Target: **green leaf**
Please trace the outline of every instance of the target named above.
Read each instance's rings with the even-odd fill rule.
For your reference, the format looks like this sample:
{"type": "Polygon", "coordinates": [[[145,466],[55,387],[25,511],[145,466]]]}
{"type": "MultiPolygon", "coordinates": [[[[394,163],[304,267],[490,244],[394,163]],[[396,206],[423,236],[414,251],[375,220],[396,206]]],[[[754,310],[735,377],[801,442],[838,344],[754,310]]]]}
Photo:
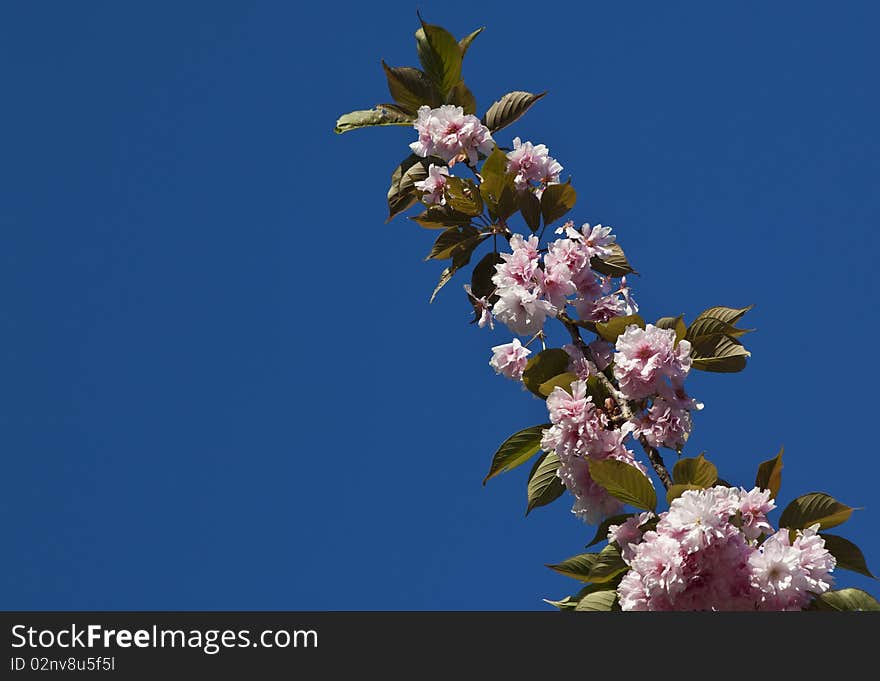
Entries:
{"type": "Polygon", "coordinates": [[[403,212],[416,203],[421,194],[414,186],[416,182],[424,180],[428,175],[427,168],[430,160],[411,154],[392,172],[391,183],[387,195],[387,201],[389,209],[389,216],[387,222],[397,215],[403,212]]]}
{"type": "Polygon", "coordinates": [[[634,507],[654,511],[657,503],[656,493],[650,481],[639,469],[624,462],[611,459],[604,460],[590,460],[589,465],[590,474],[594,481],[619,500],[634,507]]]}
{"type": "Polygon", "coordinates": [[[427,24],[420,19],[422,27],[415,32],[418,56],[425,73],[437,87],[443,98],[461,80],[462,58],[462,52],[457,40],[447,31],[439,26],[427,24]]]}
{"type": "Polygon", "coordinates": [[[497,286],[492,282],[492,278],[496,273],[495,265],[505,262],[498,253],[493,251],[486,254],[474,268],[472,273],[471,288],[471,294],[477,298],[491,298],[497,286]]]}
{"type": "Polygon", "coordinates": [[[466,215],[473,216],[481,215],[483,208],[483,204],[479,190],[474,183],[470,180],[458,177],[450,176],[445,183],[444,193],[448,204],[452,209],[466,215]]]}
{"type": "Polygon", "coordinates": [[[869,594],[859,589],[852,588],[825,592],[816,598],[808,609],[822,611],[880,611],[880,603],[869,594]]]}
{"type": "Polygon", "coordinates": [[[606,387],[596,376],[590,376],[587,380],[587,392],[593,399],[593,404],[599,407],[603,406],[607,398],[611,396],[606,387]]]}
{"type": "Polygon", "coordinates": [[[540,229],[541,221],[541,206],[540,201],[536,195],[530,190],[517,191],[516,197],[517,207],[530,230],[534,233],[540,229]]]}
{"type": "Polygon", "coordinates": [[[464,225],[449,228],[439,235],[426,259],[444,259],[451,258],[457,250],[468,246],[468,242],[476,240],[479,241],[481,237],[480,231],[471,225],[464,225]]]}
{"type": "Polygon", "coordinates": [[[575,610],[576,606],[580,599],[576,596],[567,596],[559,600],[541,599],[546,603],[555,607],[561,611],[571,611],[575,610]]]}
{"type": "Polygon", "coordinates": [[[547,452],[536,461],[529,475],[527,486],[527,502],[526,516],[535,508],[546,505],[558,498],[565,492],[565,486],[558,476],[559,459],[554,452],[547,452]]]}
{"type": "Polygon", "coordinates": [[[630,513],[625,513],[606,518],[598,527],[595,535],[592,541],[586,546],[588,548],[601,542],[607,540],[608,531],[611,525],[620,525],[636,514],[630,513]]]}
{"type": "Polygon", "coordinates": [[[477,109],[477,103],[473,94],[463,81],[459,81],[449,92],[446,99],[448,104],[452,104],[457,106],[461,106],[465,114],[475,114],[477,109]]]}
{"type": "Polygon", "coordinates": [[[542,599],[547,603],[562,610],[575,610],[578,603],[588,595],[598,592],[616,591],[623,575],[620,575],[608,582],[593,584],[585,584],[574,596],[567,596],[557,601],[542,599]]]}
{"type": "Polygon", "coordinates": [[[481,27],[463,38],[459,42],[459,47],[461,51],[462,58],[464,57],[474,39],[485,29],[485,27],[481,27]]]}
{"type": "Polygon", "coordinates": [[[705,337],[724,335],[734,338],[739,337],[755,330],[753,329],[739,329],[729,323],[717,318],[711,317],[698,317],[687,330],[686,339],[692,342],[705,337]]]}
{"type": "Polygon", "coordinates": [[[827,534],[823,532],[821,535],[825,542],[825,548],[833,555],[836,560],[836,567],[853,571],[868,577],[876,579],[867,566],[866,560],[861,550],[855,544],[844,538],[833,534],[827,534]]]}
{"type": "Polygon", "coordinates": [[[781,448],[779,452],[775,458],[761,463],[758,468],[755,484],[758,488],[771,491],[771,498],[775,499],[778,495],[781,484],[781,474],[783,467],[782,459],[784,448],[781,448]]]}
{"type": "Polygon", "coordinates": [[[379,106],[370,110],[360,110],[351,112],[342,116],[337,120],[334,132],[338,134],[359,128],[379,126],[412,126],[413,116],[399,110],[379,106]]]}
{"type": "Polygon", "coordinates": [[[743,308],[733,308],[721,306],[712,307],[705,310],[698,315],[696,319],[705,318],[705,317],[714,318],[732,325],[735,325],[738,320],[754,307],[753,304],[743,308]]]}
{"type": "Polygon", "coordinates": [[[597,561],[599,557],[599,553],[587,553],[574,556],[565,560],[558,564],[548,564],[547,567],[559,573],[569,577],[583,581],[590,581],[589,576],[593,566],[597,561]]]}
{"type": "Polygon", "coordinates": [[[471,223],[471,217],[455,211],[448,206],[432,205],[427,208],[422,214],[408,218],[418,223],[421,226],[430,229],[443,229],[454,226],[461,225],[466,225],[471,223]]]}
{"type": "Polygon", "coordinates": [[[595,257],[591,259],[590,266],[593,270],[607,276],[616,277],[621,277],[631,273],[636,273],[628,261],[622,248],[616,242],[611,244],[607,248],[612,252],[602,259],[595,257]]]}
{"type": "Polygon", "coordinates": [[[617,546],[610,544],[603,548],[591,566],[588,576],[588,581],[596,583],[603,583],[608,582],[623,572],[628,571],[628,566],[623,560],[617,546]]]}
{"type": "Polygon", "coordinates": [[[615,588],[596,591],[588,594],[578,601],[574,611],[585,612],[607,612],[616,609],[617,593],[615,588]]]}
{"type": "Polygon", "coordinates": [[[517,209],[516,200],[516,191],[514,185],[514,174],[506,172],[507,159],[504,153],[496,146],[484,162],[481,172],[482,182],[480,186],[480,194],[490,211],[500,218],[505,219],[514,213],[517,209]]]}
{"type": "Polygon", "coordinates": [[[549,225],[565,215],[575,205],[577,198],[577,193],[569,182],[561,184],[553,184],[547,187],[542,194],[540,201],[541,212],[543,219],[545,225],[549,225]]]}
{"type": "Polygon", "coordinates": [[[474,249],[480,244],[483,238],[477,238],[462,243],[459,248],[455,250],[452,256],[452,262],[448,267],[443,270],[437,285],[433,291],[429,301],[432,304],[438,293],[451,279],[457,271],[468,264],[474,249]]]}
{"type": "Polygon", "coordinates": [[[855,509],[845,505],[825,493],[813,492],[799,497],[790,503],[783,511],[779,520],[779,528],[804,529],[816,523],[820,523],[820,529],[827,529],[841,524],[847,520],[855,509]]]}
{"type": "Polygon", "coordinates": [[[636,325],[643,329],[646,325],[644,319],[640,316],[636,314],[620,317],[611,318],[608,322],[596,322],[597,333],[605,340],[614,344],[618,338],[630,325],[636,325]]]}
{"type": "Polygon", "coordinates": [[[483,486],[490,479],[502,473],[510,470],[526,462],[539,451],[543,430],[550,428],[553,425],[548,423],[521,430],[504,441],[495,454],[488,473],[483,482],[483,486]]]}
{"type": "Polygon", "coordinates": [[[514,91],[504,95],[500,100],[492,104],[484,116],[482,122],[490,131],[494,132],[513,123],[518,119],[536,102],[547,93],[535,94],[522,91],[514,91]]]}
{"type": "Polygon", "coordinates": [[[666,493],[667,504],[671,504],[676,499],[682,495],[685,491],[705,489],[699,485],[693,484],[671,484],[666,493]]]}
{"type": "Polygon", "coordinates": [[[693,360],[692,365],[694,369],[713,372],[730,373],[741,371],[746,365],[746,361],[750,354],[738,341],[727,336],[704,336],[694,342],[691,355],[693,360]]]}
{"type": "Polygon", "coordinates": [[[569,355],[562,349],[553,348],[544,350],[533,357],[527,362],[522,378],[525,387],[533,393],[542,398],[546,397],[540,392],[540,387],[550,379],[567,372],[570,359],[569,355]]]}
{"type": "Polygon", "coordinates": [[[687,327],[683,319],[683,315],[679,315],[678,317],[664,317],[657,320],[654,325],[658,328],[665,329],[674,329],[676,334],[675,344],[677,346],[680,341],[685,338],[687,331],[687,327]]]}
{"type": "Polygon", "coordinates": [[[700,488],[707,488],[713,486],[718,478],[718,472],[715,465],[705,459],[704,455],[700,454],[697,458],[684,458],[677,461],[673,469],[673,479],[676,484],[694,485],[700,488]]]}
{"type": "Polygon", "coordinates": [[[420,106],[427,105],[435,108],[441,105],[443,99],[436,87],[422,71],[411,67],[389,67],[383,60],[382,65],[385,73],[390,94],[397,104],[406,112],[415,115],[420,106]]]}
{"type": "Polygon", "coordinates": [[[554,377],[543,383],[539,387],[539,392],[541,396],[545,398],[549,396],[557,386],[561,388],[572,395],[571,385],[574,381],[578,380],[578,376],[571,372],[565,372],[554,377]]]}

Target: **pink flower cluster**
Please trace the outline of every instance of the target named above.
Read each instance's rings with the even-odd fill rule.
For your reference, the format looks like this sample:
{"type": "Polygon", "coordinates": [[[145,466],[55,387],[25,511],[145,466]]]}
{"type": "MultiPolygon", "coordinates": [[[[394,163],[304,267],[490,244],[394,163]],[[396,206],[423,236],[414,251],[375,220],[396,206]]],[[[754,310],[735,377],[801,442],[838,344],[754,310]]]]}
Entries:
{"type": "Polygon", "coordinates": [[[560,460],[558,475],[575,499],[572,511],[589,524],[596,524],[606,517],[620,512],[624,506],[593,480],[589,472],[589,460],[615,459],[636,467],[644,473],[645,467],[636,461],[632,451],[626,448],[624,443],[632,428],[627,424],[620,430],[611,429],[607,415],[593,404],[591,396],[587,395],[586,381],[578,380],[571,384],[571,394],[557,386],[546,400],[552,427],[543,431],[541,447],[544,451],[554,451],[560,460]]]}
{"type": "Polygon", "coordinates": [[[672,502],[668,511],[660,514],[655,529],[641,529],[652,519],[652,514],[642,514],[610,528],[608,538],[620,548],[622,558],[630,568],[617,587],[622,610],[801,610],[816,596],[829,589],[833,581],[830,574],[836,563],[817,533],[818,525],[797,532],[797,539],[790,541],[788,528],[774,533],[765,515],[776,506],[767,490],[715,486],[709,489],[687,491],[672,502]],[[759,538],[768,534],[768,538],[761,544],[759,538]]]}
{"type": "Polygon", "coordinates": [[[556,160],[549,156],[549,149],[543,143],[536,146],[529,142],[522,142],[517,136],[513,141],[514,150],[507,154],[507,172],[515,174],[514,181],[515,187],[520,190],[529,189],[534,182],[538,187],[538,192],[542,191],[547,185],[559,182],[560,173],[564,169],[556,160]]]}
{"type": "Polygon", "coordinates": [[[676,346],[675,341],[675,331],[671,329],[662,329],[649,324],[643,329],[636,325],[631,325],[617,338],[614,373],[622,393],[626,398],[635,400],[656,395],[670,394],[668,380],[673,389],[680,389],[691,367],[691,344],[683,338],[676,346]]]}
{"type": "Polygon", "coordinates": [[[447,104],[435,109],[425,106],[420,107],[414,126],[419,135],[418,141],[409,145],[413,153],[422,157],[437,156],[452,165],[457,162],[465,161],[473,167],[477,162],[480,154],[489,154],[494,147],[494,142],[489,131],[476,116],[464,114],[462,107],[447,104]]]}
{"type": "Polygon", "coordinates": [[[676,344],[674,330],[657,328],[649,323],[644,330],[633,324],[617,338],[614,362],[614,375],[618,382],[622,395],[631,400],[651,399],[651,405],[634,417],[635,434],[653,447],[665,447],[681,451],[689,436],[693,425],[691,412],[704,406],[686,395],[683,385],[691,366],[691,344],[683,339],[676,344]]]}
{"type": "Polygon", "coordinates": [[[624,282],[618,287],[612,286],[610,277],[598,277],[590,267],[590,259],[610,254],[608,246],[616,240],[609,227],[584,225],[579,232],[568,224],[564,229],[566,236],[551,243],[545,255],[539,254],[538,239],[535,235],[526,238],[516,234],[510,238],[511,253],[500,254],[503,262],[497,265],[492,281],[496,287],[497,302],[493,305],[492,314],[513,332],[522,335],[533,335],[542,329],[547,317],[554,317],[569,304],[573,305],[583,319],[591,321],[606,321],[612,317],[634,313],[637,309],[624,282]]]}

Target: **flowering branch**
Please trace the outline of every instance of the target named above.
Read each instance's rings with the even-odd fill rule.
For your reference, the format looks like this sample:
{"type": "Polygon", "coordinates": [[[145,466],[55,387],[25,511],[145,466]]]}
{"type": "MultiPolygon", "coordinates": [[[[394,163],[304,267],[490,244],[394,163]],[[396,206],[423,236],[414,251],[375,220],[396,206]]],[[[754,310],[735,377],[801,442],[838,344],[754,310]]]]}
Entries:
{"type": "Polygon", "coordinates": [[[551,568],[590,584],[577,595],[550,603],[563,610],[733,610],[880,609],[878,601],[856,589],[830,590],[835,566],[870,574],[861,552],[849,541],[823,531],[845,521],[854,509],[820,492],[800,496],[784,508],[776,531],[766,518],[780,489],[781,455],[760,464],[753,490],[727,484],[704,456],[679,459],[670,475],[659,450],[666,447],[681,455],[693,428],[693,414],[704,407],[684,390],[691,369],[727,373],[743,370],[750,355],[740,340],[749,330],[736,325],[749,308],[711,307],[686,324],[683,316],[658,318],[652,325],[641,317],[626,277],[634,271],[610,227],[561,221],[575,206],[578,195],[545,145],[513,138],[512,147],[500,147],[493,136],[522,116],[544,95],[515,90],[502,96],[478,119],[476,100],[461,78],[462,59],[481,29],[458,41],[447,30],[423,22],[415,35],[422,69],[383,66],[394,103],[346,114],[337,121],[336,133],[369,126],[410,125],[419,136],[394,172],[388,194],[389,220],[419,203],[423,212],[410,218],[423,227],[441,230],[427,259],[449,260],[431,300],[492,236],[491,247],[475,265],[465,289],[479,328],[506,326],[515,338],[493,348],[489,366],[543,400],[551,422],[526,428],[509,437],[496,452],[486,480],[525,463],[543,449],[527,480],[528,512],[570,492],[575,516],[599,528],[593,543],[608,540],[601,553],[580,554],[551,568]],[[638,441],[670,501],[668,511],[659,511],[656,487],[629,445],[638,441]],[[561,348],[547,347],[546,323],[554,318],[564,325],[572,341],[561,348]],[[472,171],[474,180],[454,174],[463,165],[472,171]],[[522,219],[524,235],[514,232],[516,215],[522,219]],[[508,252],[498,252],[498,234],[504,237],[508,252]],[[591,343],[582,339],[582,329],[597,336],[591,343]],[[559,238],[544,244],[546,228],[559,238]],[[538,338],[542,345],[537,353],[528,347],[538,338]]]}

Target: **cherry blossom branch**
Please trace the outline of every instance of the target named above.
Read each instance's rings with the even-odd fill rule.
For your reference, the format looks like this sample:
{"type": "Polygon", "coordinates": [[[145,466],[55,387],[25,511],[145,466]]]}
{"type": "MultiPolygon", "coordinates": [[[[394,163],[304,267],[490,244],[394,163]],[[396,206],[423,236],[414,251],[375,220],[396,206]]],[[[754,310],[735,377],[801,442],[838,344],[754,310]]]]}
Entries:
{"type": "MultiPolygon", "coordinates": [[[[638,440],[645,452],[654,470],[664,487],[667,491],[672,484],[672,478],[664,463],[662,456],[656,448],[648,444],[643,435],[638,440]]],[[[564,312],[558,314],[557,318],[567,329],[575,345],[598,366],[597,362],[592,350],[583,340],[580,334],[580,327],[590,323],[580,322],[569,317],[564,312]]],[[[630,402],[622,396],[603,372],[598,371],[595,375],[604,388],[612,397],[620,409],[623,420],[628,421],[633,418],[633,411],[630,402]]],[[[591,330],[595,331],[595,326],[591,324],[591,330]]]]}

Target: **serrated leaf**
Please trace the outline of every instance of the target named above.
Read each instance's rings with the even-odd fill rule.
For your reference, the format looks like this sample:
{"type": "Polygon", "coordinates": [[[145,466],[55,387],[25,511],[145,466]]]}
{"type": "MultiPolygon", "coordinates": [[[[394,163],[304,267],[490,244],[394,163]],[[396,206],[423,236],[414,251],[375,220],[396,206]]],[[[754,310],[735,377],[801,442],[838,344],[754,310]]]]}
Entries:
{"type": "Polygon", "coordinates": [[[390,93],[395,102],[406,112],[415,115],[420,106],[427,105],[433,108],[439,107],[443,99],[437,88],[423,72],[411,67],[389,67],[383,59],[382,63],[390,93]]]}
{"type": "Polygon", "coordinates": [[[546,603],[555,607],[561,611],[573,611],[580,599],[573,596],[567,596],[559,600],[541,599],[546,603]]]}
{"type": "Polygon", "coordinates": [[[782,457],[783,455],[783,448],[781,448],[777,456],[770,460],[761,463],[758,468],[755,484],[758,488],[771,491],[771,498],[775,499],[778,495],[781,484],[781,475],[783,467],[782,457]]]}
{"type": "Polygon", "coordinates": [[[389,216],[387,221],[406,210],[418,201],[421,194],[415,187],[415,183],[424,180],[428,175],[427,168],[431,159],[425,159],[411,154],[392,172],[391,183],[387,195],[387,201],[389,209],[389,216]]]}
{"type": "Polygon", "coordinates": [[[579,602],[585,597],[590,594],[602,591],[612,591],[616,590],[623,576],[622,574],[607,582],[592,584],[586,584],[575,594],[571,596],[567,596],[557,601],[546,599],[541,600],[562,610],[574,610],[579,602]]]}
{"type": "Polygon", "coordinates": [[[499,253],[493,251],[486,254],[474,268],[472,273],[471,288],[472,295],[479,299],[480,298],[492,299],[496,286],[492,281],[492,277],[496,274],[495,266],[504,262],[499,253]]]}
{"type": "Polygon", "coordinates": [[[617,598],[617,594],[616,589],[609,589],[594,592],[587,595],[580,599],[575,607],[575,611],[582,612],[608,612],[615,609],[617,598]]]}
{"type": "Polygon", "coordinates": [[[558,184],[551,184],[544,191],[540,199],[540,205],[542,217],[545,225],[549,225],[565,215],[576,204],[577,194],[569,182],[558,184]]]}
{"type": "Polygon", "coordinates": [[[595,583],[607,583],[615,577],[629,569],[628,566],[622,559],[619,549],[614,544],[609,544],[602,549],[593,563],[590,568],[588,576],[588,581],[595,583]]]}
{"type": "Polygon", "coordinates": [[[552,378],[567,372],[570,359],[569,355],[562,349],[553,348],[544,350],[533,357],[528,361],[523,372],[522,380],[527,389],[541,398],[545,398],[540,389],[542,385],[552,378]]]}
{"type": "Polygon", "coordinates": [[[479,230],[472,226],[468,225],[450,227],[439,235],[426,259],[444,259],[451,258],[458,249],[468,246],[468,242],[476,240],[479,241],[481,237],[479,230]]]}
{"type": "Polygon", "coordinates": [[[514,91],[504,95],[501,99],[490,106],[482,120],[483,123],[492,133],[511,124],[521,117],[531,106],[547,93],[535,94],[522,91],[514,91]]]}
{"type": "Polygon", "coordinates": [[[726,373],[738,372],[745,368],[747,359],[751,354],[737,341],[727,336],[709,336],[697,339],[692,345],[692,367],[699,370],[726,373]]]}
{"type": "Polygon", "coordinates": [[[514,174],[506,172],[507,159],[505,154],[496,146],[487,158],[482,167],[481,172],[482,182],[480,186],[480,194],[490,211],[499,218],[505,219],[516,211],[516,191],[514,185],[514,174]]]}
{"type": "Polygon", "coordinates": [[[465,114],[475,115],[477,108],[477,103],[473,94],[463,81],[459,81],[449,92],[446,98],[446,103],[454,105],[461,106],[465,114]]]}
{"type": "Polygon", "coordinates": [[[483,204],[479,190],[473,182],[467,179],[451,176],[446,181],[444,189],[444,194],[448,205],[454,210],[460,213],[470,216],[476,216],[481,214],[483,209],[483,204]]]}
{"type": "Polygon", "coordinates": [[[569,372],[565,372],[554,377],[543,383],[539,387],[539,392],[543,398],[547,398],[557,386],[570,394],[572,394],[571,384],[579,378],[576,374],[569,372]]]}
{"type": "Polygon", "coordinates": [[[816,523],[820,523],[820,529],[827,529],[841,524],[847,520],[855,509],[845,505],[825,493],[813,492],[799,497],[792,501],[782,512],[779,521],[779,528],[800,529],[808,528],[816,523]]]}
{"type": "Polygon", "coordinates": [[[565,486],[557,474],[559,460],[555,452],[547,452],[536,461],[529,475],[527,486],[527,503],[526,516],[535,508],[546,505],[558,498],[565,492],[565,486]]]}
{"type": "Polygon", "coordinates": [[[676,499],[680,497],[685,491],[705,489],[699,485],[693,484],[672,484],[666,492],[666,496],[667,504],[671,504],[676,499]]]}
{"type": "Polygon", "coordinates": [[[714,318],[732,325],[735,325],[737,321],[755,306],[753,304],[743,308],[733,308],[721,306],[712,307],[705,310],[698,315],[696,319],[707,317],[714,318]]]}
{"type": "Polygon", "coordinates": [[[548,564],[547,567],[563,575],[582,581],[590,581],[588,577],[594,564],[595,564],[599,557],[599,553],[586,553],[573,556],[557,564],[548,564]]]}
{"type": "Polygon", "coordinates": [[[685,338],[687,332],[687,328],[682,315],[677,316],[679,317],[664,317],[657,320],[654,325],[658,328],[665,329],[673,329],[676,334],[675,342],[676,347],[680,341],[685,338]]]}
{"type": "Polygon", "coordinates": [[[380,107],[369,110],[359,110],[342,115],[337,121],[333,132],[340,134],[352,130],[366,127],[385,126],[412,126],[413,116],[399,110],[380,107]]]}
{"type": "Polygon", "coordinates": [[[844,538],[839,536],[822,532],[821,535],[825,542],[825,548],[833,555],[836,560],[836,567],[853,571],[868,577],[876,579],[867,566],[866,560],[861,550],[855,544],[844,538]]]}
{"type": "Polygon", "coordinates": [[[408,218],[414,221],[421,226],[428,229],[443,229],[454,226],[470,224],[472,217],[468,216],[453,210],[449,206],[433,205],[427,208],[422,214],[408,218]]]}
{"type": "Polygon", "coordinates": [[[443,97],[461,80],[462,58],[462,52],[458,42],[449,32],[439,26],[427,24],[420,19],[421,27],[415,33],[418,57],[426,75],[436,86],[443,97]]]}
{"type": "Polygon", "coordinates": [[[724,335],[737,338],[755,330],[753,329],[739,329],[729,323],[717,318],[704,316],[696,319],[694,321],[687,330],[686,339],[692,342],[705,337],[720,335],[724,335]]]}
{"type": "Polygon", "coordinates": [[[459,47],[461,51],[462,58],[464,57],[474,39],[486,28],[484,26],[479,28],[463,38],[459,42],[459,47]]]}
{"type": "Polygon", "coordinates": [[[821,611],[880,611],[880,602],[864,591],[854,588],[847,588],[842,590],[828,591],[814,599],[809,609],[821,611]]]}
{"type": "Polygon", "coordinates": [[[534,233],[540,229],[541,223],[541,208],[540,201],[536,195],[530,190],[523,190],[516,193],[516,206],[530,230],[534,233]]]}
{"type": "Polygon", "coordinates": [[[539,451],[543,430],[550,428],[553,425],[548,423],[527,428],[517,432],[504,441],[494,455],[488,474],[483,481],[483,486],[490,479],[502,473],[510,470],[526,462],[539,451]]]}
{"type": "Polygon", "coordinates": [[[593,257],[590,262],[590,268],[601,274],[613,277],[621,277],[631,273],[637,273],[628,261],[622,248],[616,242],[611,244],[607,248],[612,252],[603,258],[593,257]]]}
{"type": "Polygon", "coordinates": [[[637,508],[654,511],[657,503],[656,493],[650,481],[639,469],[624,462],[611,459],[604,460],[590,460],[589,465],[590,474],[594,481],[616,498],[624,503],[629,504],[637,508]]]}
{"type": "Polygon", "coordinates": [[[457,271],[468,264],[475,248],[480,244],[483,238],[477,238],[462,243],[458,249],[452,254],[452,262],[448,267],[444,269],[436,286],[430,298],[429,303],[433,303],[438,293],[451,279],[457,271]]]}
{"type": "Polygon", "coordinates": [[[702,453],[697,458],[683,458],[677,461],[673,469],[673,479],[676,484],[694,485],[700,488],[707,488],[713,486],[718,478],[718,472],[716,466],[707,460],[702,453]]]}
{"type": "Polygon", "coordinates": [[[612,343],[616,343],[618,337],[624,333],[629,326],[636,325],[643,329],[647,326],[644,320],[639,314],[611,318],[608,322],[596,322],[597,333],[605,340],[612,343]]]}

